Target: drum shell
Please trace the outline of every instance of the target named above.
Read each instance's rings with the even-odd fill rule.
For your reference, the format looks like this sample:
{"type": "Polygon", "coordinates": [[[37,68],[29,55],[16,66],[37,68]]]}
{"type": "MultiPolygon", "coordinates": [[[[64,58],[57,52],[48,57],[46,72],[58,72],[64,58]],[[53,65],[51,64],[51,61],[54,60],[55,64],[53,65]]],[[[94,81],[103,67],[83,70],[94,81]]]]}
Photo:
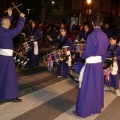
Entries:
{"type": "Polygon", "coordinates": [[[15,66],[20,69],[24,69],[24,68],[29,60],[28,58],[19,53],[15,51],[14,50],[13,57],[13,58],[15,62],[15,66]]]}
{"type": "Polygon", "coordinates": [[[57,50],[55,51],[54,51],[44,56],[43,57],[43,61],[46,65],[48,63],[48,59],[50,56],[53,63],[55,62],[59,63],[57,62],[62,62],[66,60],[67,56],[66,51],[64,50],[57,50]]]}
{"type": "Polygon", "coordinates": [[[22,43],[22,45],[20,45],[19,53],[20,52],[24,54],[26,54],[31,48],[32,50],[31,42],[29,41],[25,41],[27,42],[22,43]]]}

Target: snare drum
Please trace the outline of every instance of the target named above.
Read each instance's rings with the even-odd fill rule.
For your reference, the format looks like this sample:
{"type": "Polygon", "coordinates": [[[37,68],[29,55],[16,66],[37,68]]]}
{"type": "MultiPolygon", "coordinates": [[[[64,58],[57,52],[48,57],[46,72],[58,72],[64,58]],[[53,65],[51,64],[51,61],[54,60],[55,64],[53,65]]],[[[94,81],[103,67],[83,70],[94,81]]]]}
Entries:
{"type": "Polygon", "coordinates": [[[25,53],[26,53],[32,48],[30,44],[30,41],[26,41],[28,42],[24,42],[21,46],[20,44],[20,50],[19,51],[24,54],[25,53]]]}
{"type": "Polygon", "coordinates": [[[28,52],[31,48],[29,40],[28,42],[25,42],[22,44],[25,51],[26,52],[28,52]]]}
{"type": "Polygon", "coordinates": [[[46,65],[48,62],[48,58],[51,57],[52,62],[58,62],[60,59],[60,55],[57,51],[53,51],[55,52],[52,52],[44,56],[43,57],[43,61],[46,65]]]}
{"type": "Polygon", "coordinates": [[[56,51],[54,52],[53,52],[49,54],[51,57],[53,62],[58,62],[59,59],[60,61],[60,54],[56,51]]]}
{"type": "Polygon", "coordinates": [[[53,64],[55,62],[59,63],[57,62],[61,62],[65,60],[66,60],[67,55],[65,50],[61,50],[57,51],[54,51],[44,56],[43,57],[43,61],[45,64],[49,62],[47,61],[49,57],[51,57],[53,64]]]}
{"type": "Polygon", "coordinates": [[[85,51],[85,44],[81,43],[77,43],[79,44],[74,44],[73,52],[74,50],[74,52],[78,52],[85,51]]]}
{"type": "Polygon", "coordinates": [[[24,69],[24,68],[29,60],[28,58],[19,53],[15,51],[14,50],[13,56],[14,62],[15,60],[15,65],[17,68],[24,69]]]}

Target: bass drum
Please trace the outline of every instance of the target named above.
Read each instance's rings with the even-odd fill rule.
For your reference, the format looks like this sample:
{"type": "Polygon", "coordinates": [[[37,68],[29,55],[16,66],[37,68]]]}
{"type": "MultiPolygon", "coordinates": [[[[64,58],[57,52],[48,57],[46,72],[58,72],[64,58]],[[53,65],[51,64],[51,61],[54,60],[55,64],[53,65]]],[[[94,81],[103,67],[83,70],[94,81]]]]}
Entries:
{"type": "MultiPolygon", "coordinates": [[[[84,65],[83,63],[79,62],[78,62],[74,64],[69,71],[69,74],[70,78],[77,82],[80,82],[78,81],[79,75],[81,70],[84,65]]],[[[103,65],[103,70],[110,68],[111,64],[112,66],[113,61],[108,59],[106,59],[105,63],[103,65]]]]}

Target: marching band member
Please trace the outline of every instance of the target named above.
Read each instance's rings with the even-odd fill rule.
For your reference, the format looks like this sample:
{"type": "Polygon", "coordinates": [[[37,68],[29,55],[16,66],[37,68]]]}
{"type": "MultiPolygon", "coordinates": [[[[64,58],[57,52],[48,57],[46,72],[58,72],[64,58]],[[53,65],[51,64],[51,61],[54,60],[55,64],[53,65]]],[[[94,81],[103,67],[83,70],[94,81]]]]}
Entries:
{"type": "Polygon", "coordinates": [[[111,68],[110,67],[108,72],[109,72],[108,78],[106,74],[105,76],[105,83],[106,87],[105,85],[104,90],[110,90],[110,87],[113,87],[115,91],[115,94],[118,96],[120,96],[119,87],[119,80],[118,82],[119,78],[118,69],[118,64],[117,63],[120,59],[120,46],[117,45],[117,36],[111,36],[110,39],[110,44],[108,48],[107,57],[106,59],[111,59],[113,61],[113,65],[112,63],[111,68]]]}
{"type": "Polygon", "coordinates": [[[108,39],[113,35],[113,32],[111,28],[110,30],[109,23],[105,23],[105,25],[104,30],[103,30],[106,35],[107,35],[108,39]]]}
{"type": "Polygon", "coordinates": [[[73,47],[73,44],[71,39],[66,35],[67,31],[67,29],[65,28],[60,28],[60,35],[61,35],[59,43],[61,44],[59,45],[58,49],[59,49],[63,48],[66,49],[68,57],[69,56],[67,61],[59,63],[57,67],[57,73],[58,77],[64,76],[62,77],[68,77],[69,75],[69,68],[71,65],[71,60],[72,62],[70,51],[73,47]]]}
{"type": "Polygon", "coordinates": [[[82,69],[79,76],[79,88],[75,111],[73,111],[74,114],[81,117],[87,117],[91,115],[92,114],[96,114],[101,113],[101,110],[104,106],[104,84],[103,67],[103,63],[104,63],[107,51],[108,43],[108,39],[104,32],[101,29],[102,19],[101,15],[95,15],[92,20],[92,24],[94,28],[94,31],[89,34],[87,38],[86,43],[85,51],[82,55],[82,57],[85,61],[85,64],[82,69]]]}
{"type": "Polygon", "coordinates": [[[79,41],[80,41],[82,34],[83,36],[84,30],[84,25],[82,23],[79,27],[79,29],[77,33],[78,42],[79,41]]]}
{"type": "Polygon", "coordinates": [[[15,64],[13,58],[13,38],[19,34],[22,30],[24,26],[25,20],[24,16],[26,16],[22,13],[20,13],[20,17],[16,27],[12,29],[8,29],[10,28],[10,23],[12,19],[12,10],[10,7],[7,11],[8,13],[8,17],[2,17],[0,20],[0,66],[1,70],[0,75],[0,99],[7,101],[19,102],[23,101],[17,97],[19,96],[18,81],[15,66],[15,64]]]}
{"type": "Polygon", "coordinates": [[[91,31],[90,32],[90,28],[89,25],[85,24],[84,26],[84,30],[83,31],[79,37],[80,41],[82,39],[86,40],[91,31]]]}
{"type": "Polygon", "coordinates": [[[41,37],[40,33],[40,29],[38,28],[36,23],[34,22],[36,21],[32,21],[31,26],[31,30],[29,32],[29,36],[28,34],[30,42],[30,43],[32,47],[31,46],[32,49],[28,51],[28,59],[29,57],[28,65],[29,67],[34,68],[38,66],[39,64],[39,60],[40,56],[39,58],[40,46],[40,37],[41,37]]]}
{"type": "MultiPolygon", "coordinates": [[[[79,38],[79,44],[81,42],[85,42],[87,38],[91,31],[90,32],[90,27],[88,25],[84,25],[84,30],[80,32],[82,33],[80,34],[78,40],[79,38]]],[[[75,62],[77,62],[81,61],[81,57],[79,52],[78,52],[76,53],[75,54],[75,62]]]]}

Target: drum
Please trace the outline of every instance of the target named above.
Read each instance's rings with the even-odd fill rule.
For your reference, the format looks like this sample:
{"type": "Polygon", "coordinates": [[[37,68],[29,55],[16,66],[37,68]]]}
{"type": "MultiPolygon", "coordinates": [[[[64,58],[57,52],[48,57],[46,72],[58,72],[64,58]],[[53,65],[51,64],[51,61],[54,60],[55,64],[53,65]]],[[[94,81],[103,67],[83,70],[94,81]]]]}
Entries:
{"type": "Polygon", "coordinates": [[[15,51],[14,50],[13,56],[14,62],[15,60],[15,65],[17,68],[24,69],[24,68],[29,60],[28,58],[19,53],[15,51]]]}
{"type": "Polygon", "coordinates": [[[60,60],[60,54],[56,51],[49,54],[49,55],[51,58],[53,62],[58,62],[56,61],[60,60]]]}
{"type": "Polygon", "coordinates": [[[68,57],[66,51],[63,49],[64,50],[54,51],[44,56],[43,57],[43,61],[46,65],[48,63],[48,59],[50,56],[53,63],[56,62],[56,63],[65,61],[67,58],[68,57]]]}
{"type": "Polygon", "coordinates": [[[81,41],[78,43],[74,44],[73,52],[74,50],[74,52],[78,52],[85,51],[85,41],[81,41]]]}
{"type": "Polygon", "coordinates": [[[30,42],[30,41],[26,42],[25,42],[22,44],[25,51],[26,52],[27,52],[31,49],[30,42]]]}
{"type": "MultiPolygon", "coordinates": [[[[81,68],[85,65],[83,63],[79,62],[78,62],[74,64],[71,68],[69,72],[69,75],[74,81],[79,82],[78,80],[80,71],[81,71],[81,68]]],[[[107,69],[111,67],[112,63],[113,63],[112,60],[106,59],[103,65],[103,72],[107,69]]]]}
{"type": "Polygon", "coordinates": [[[43,61],[45,64],[49,61],[47,61],[50,56],[53,63],[54,62],[58,62],[59,59],[60,61],[60,55],[57,51],[53,51],[55,52],[52,52],[44,56],[43,57],[43,61]]]}
{"type": "Polygon", "coordinates": [[[27,41],[27,42],[22,43],[22,45],[20,45],[20,47],[19,51],[24,55],[25,54],[32,48],[30,44],[31,41],[27,41]]]}
{"type": "Polygon", "coordinates": [[[70,78],[77,82],[80,82],[78,81],[79,75],[74,69],[70,69],[69,72],[69,74],[70,78]]]}

